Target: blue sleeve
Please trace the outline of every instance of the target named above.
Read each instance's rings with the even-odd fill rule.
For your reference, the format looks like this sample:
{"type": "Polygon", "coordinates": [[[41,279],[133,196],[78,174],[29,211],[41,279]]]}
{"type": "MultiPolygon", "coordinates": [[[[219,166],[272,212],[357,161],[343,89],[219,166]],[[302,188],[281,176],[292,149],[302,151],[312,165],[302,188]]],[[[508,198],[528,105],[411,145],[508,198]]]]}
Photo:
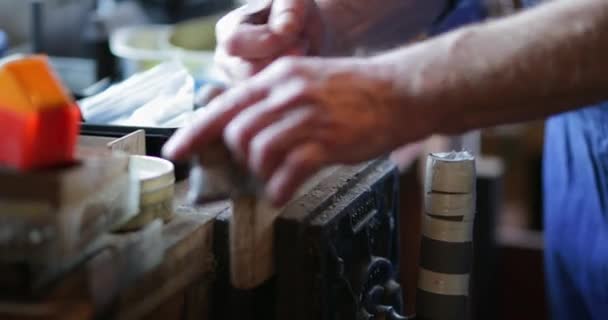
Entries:
{"type": "Polygon", "coordinates": [[[0,31],[0,57],[2,57],[7,49],[8,49],[8,40],[6,35],[1,29],[0,31]]]}
{"type": "Polygon", "coordinates": [[[434,26],[432,34],[436,35],[468,24],[484,20],[487,16],[487,11],[482,0],[456,0],[449,12],[443,16],[441,18],[434,26]]]}
{"type": "MultiPolygon", "coordinates": [[[[444,32],[449,31],[468,24],[484,20],[488,15],[487,9],[483,3],[483,0],[453,0],[454,3],[448,12],[440,17],[439,21],[436,22],[433,28],[432,35],[436,35],[444,32]]],[[[521,4],[523,8],[529,8],[542,2],[538,0],[521,0],[521,4]]]]}
{"type": "Polygon", "coordinates": [[[522,7],[531,7],[535,5],[539,4],[540,0],[521,0],[522,7]]]}

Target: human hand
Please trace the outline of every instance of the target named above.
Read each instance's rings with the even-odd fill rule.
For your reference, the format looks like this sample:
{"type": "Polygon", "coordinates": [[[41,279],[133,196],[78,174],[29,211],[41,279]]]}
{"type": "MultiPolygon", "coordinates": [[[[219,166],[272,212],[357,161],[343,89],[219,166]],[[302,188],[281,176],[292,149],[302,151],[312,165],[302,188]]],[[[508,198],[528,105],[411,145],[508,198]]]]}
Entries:
{"type": "Polygon", "coordinates": [[[282,56],[289,56],[316,55],[321,52],[325,38],[324,26],[320,12],[314,0],[250,0],[248,4],[229,13],[219,21],[216,27],[216,35],[218,43],[215,55],[216,64],[230,82],[237,82],[248,78],[261,70],[273,61],[282,56]]]}
{"type": "Polygon", "coordinates": [[[365,60],[350,58],[341,59],[299,58],[282,58],[246,82],[240,84],[216,98],[204,109],[200,110],[198,116],[189,127],[179,130],[164,148],[165,156],[177,160],[186,158],[193,154],[204,151],[206,146],[222,137],[237,159],[242,161],[257,176],[266,182],[266,193],[275,205],[285,204],[303,182],[323,166],[335,163],[350,164],[370,159],[384,154],[401,145],[421,138],[429,131],[421,113],[422,108],[409,107],[402,96],[398,95],[391,78],[386,77],[387,72],[365,60]]]}

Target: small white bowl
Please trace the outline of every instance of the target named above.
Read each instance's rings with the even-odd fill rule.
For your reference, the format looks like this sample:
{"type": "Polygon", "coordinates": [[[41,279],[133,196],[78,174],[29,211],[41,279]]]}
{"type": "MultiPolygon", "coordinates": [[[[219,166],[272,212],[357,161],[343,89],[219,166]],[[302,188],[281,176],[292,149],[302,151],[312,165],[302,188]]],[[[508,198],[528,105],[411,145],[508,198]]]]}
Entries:
{"type": "Polygon", "coordinates": [[[171,162],[161,158],[146,156],[130,155],[129,169],[133,182],[139,186],[139,213],[125,224],[120,227],[119,231],[128,231],[137,230],[156,219],[161,219],[166,222],[170,220],[173,216],[173,209],[174,187],[175,182],[174,167],[171,162]]]}

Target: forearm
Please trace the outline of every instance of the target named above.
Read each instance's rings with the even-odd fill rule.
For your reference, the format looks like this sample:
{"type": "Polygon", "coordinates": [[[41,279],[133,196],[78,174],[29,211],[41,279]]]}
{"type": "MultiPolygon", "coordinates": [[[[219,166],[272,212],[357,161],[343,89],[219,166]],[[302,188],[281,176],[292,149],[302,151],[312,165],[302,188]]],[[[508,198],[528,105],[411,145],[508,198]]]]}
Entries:
{"type": "Polygon", "coordinates": [[[405,43],[412,38],[427,30],[447,6],[447,0],[387,0],[383,1],[371,0],[315,0],[320,8],[331,35],[328,55],[338,55],[349,54],[357,49],[378,50],[391,48],[405,43]]]}
{"type": "Polygon", "coordinates": [[[581,0],[577,1],[557,1],[524,13],[485,24],[468,27],[439,38],[375,58],[380,65],[389,66],[386,70],[395,80],[395,90],[401,93],[406,101],[412,101],[426,109],[421,113],[433,122],[428,128],[434,132],[452,134],[472,129],[513,122],[530,120],[576,108],[608,98],[608,2],[601,0],[581,0]]]}

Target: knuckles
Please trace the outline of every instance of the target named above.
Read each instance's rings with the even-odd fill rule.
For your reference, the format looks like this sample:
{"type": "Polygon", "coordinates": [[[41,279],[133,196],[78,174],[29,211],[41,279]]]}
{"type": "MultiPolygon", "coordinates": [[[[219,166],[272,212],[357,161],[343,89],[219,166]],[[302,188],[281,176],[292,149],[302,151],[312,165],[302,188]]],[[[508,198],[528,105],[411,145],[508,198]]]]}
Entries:
{"type": "Polygon", "coordinates": [[[224,131],[224,140],[230,149],[239,153],[243,152],[242,148],[244,137],[244,133],[238,125],[233,122],[230,122],[224,131]]]}
{"type": "Polygon", "coordinates": [[[273,150],[272,146],[267,139],[264,139],[259,137],[255,137],[251,142],[250,149],[250,154],[249,165],[250,169],[260,176],[265,177],[267,173],[265,171],[264,164],[267,164],[275,153],[275,150],[273,150]]]}
{"type": "Polygon", "coordinates": [[[313,94],[313,89],[310,81],[301,77],[294,78],[289,84],[290,88],[290,92],[292,96],[292,100],[302,100],[308,97],[313,94]]]}
{"type": "Polygon", "coordinates": [[[219,19],[215,26],[215,34],[218,41],[220,45],[225,42],[225,40],[233,35],[237,24],[239,19],[238,16],[239,15],[238,11],[232,11],[225,15],[219,19]]]}
{"type": "Polygon", "coordinates": [[[305,172],[312,170],[318,165],[317,160],[315,156],[309,152],[305,153],[295,153],[290,155],[285,161],[287,165],[292,168],[296,171],[300,171],[305,172]]]}
{"type": "Polygon", "coordinates": [[[278,96],[285,96],[289,97],[290,105],[294,101],[298,101],[311,100],[315,94],[315,84],[313,72],[306,63],[304,58],[282,57],[270,65],[263,73],[261,79],[267,80],[266,85],[270,91],[278,96]]]}
{"type": "Polygon", "coordinates": [[[280,75],[280,78],[292,78],[296,77],[305,78],[309,75],[308,74],[306,66],[304,62],[305,58],[301,58],[286,56],[278,59],[270,65],[270,72],[280,75]]]}

